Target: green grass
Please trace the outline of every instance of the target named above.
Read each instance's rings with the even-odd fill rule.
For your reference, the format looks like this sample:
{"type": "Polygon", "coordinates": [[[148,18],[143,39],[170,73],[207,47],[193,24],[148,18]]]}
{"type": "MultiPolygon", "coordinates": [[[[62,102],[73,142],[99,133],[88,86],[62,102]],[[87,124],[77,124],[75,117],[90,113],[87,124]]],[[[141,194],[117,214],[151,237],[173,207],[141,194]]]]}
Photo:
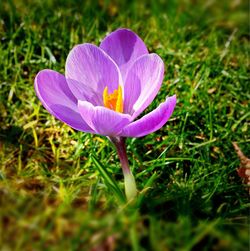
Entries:
{"type": "Polygon", "coordinates": [[[239,162],[231,143],[236,141],[246,155],[250,156],[249,119],[249,45],[247,1],[186,1],[112,1],[86,1],[80,4],[75,1],[55,1],[9,0],[0,2],[0,211],[0,251],[59,250],[89,250],[109,239],[114,242],[115,250],[149,251],[186,250],[248,250],[249,196],[236,171],[239,162]],[[63,73],[66,56],[75,44],[87,42],[98,44],[105,35],[119,27],[127,27],[138,33],[147,45],[150,51],[158,53],[164,60],[166,70],[164,82],[159,94],[147,111],[153,109],[168,95],[177,94],[178,102],[171,120],[160,130],[143,138],[127,140],[129,161],[137,182],[138,189],[142,191],[136,205],[122,204],[116,192],[99,172],[102,167],[123,192],[123,178],[116,152],[105,137],[77,132],[54,118],[44,109],[35,94],[33,86],[34,77],[39,70],[49,68],[63,73]]]}

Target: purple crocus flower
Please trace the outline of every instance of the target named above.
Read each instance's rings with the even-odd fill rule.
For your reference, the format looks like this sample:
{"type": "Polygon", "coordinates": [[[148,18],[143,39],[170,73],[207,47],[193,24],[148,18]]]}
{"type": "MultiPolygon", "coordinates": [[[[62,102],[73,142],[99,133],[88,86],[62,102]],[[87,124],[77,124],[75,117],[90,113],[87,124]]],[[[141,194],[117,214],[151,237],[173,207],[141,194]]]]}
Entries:
{"type": "MultiPolygon", "coordinates": [[[[164,64],[161,58],[157,54],[149,53],[143,41],[134,33],[130,30],[126,29],[118,29],[110,34],[101,42],[100,47],[87,43],[75,46],[70,52],[67,58],[66,63],[65,76],[55,71],[46,69],[39,72],[35,79],[35,87],[36,93],[43,105],[53,116],[67,124],[73,128],[80,131],[108,136],[118,149],[122,149],[122,139],[125,137],[142,137],[159,129],[167,122],[173,111],[176,103],[176,95],[169,97],[154,110],[141,118],[137,118],[151,103],[157,94],[161,86],[164,75],[164,64]]],[[[122,163],[122,150],[119,155],[122,163]]],[[[126,166],[126,157],[122,165],[126,166]]]]}
{"type": "Polygon", "coordinates": [[[138,137],[144,136],[157,130],[165,124],[173,112],[176,102],[176,96],[169,97],[157,108],[143,117],[137,120],[136,119],[151,103],[160,89],[163,80],[164,72],[164,64],[161,58],[156,54],[149,54],[145,45],[141,39],[134,33],[127,29],[118,29],[107,36],[101,43],[100,47],[87,43],[75,46],[68,55],[66,62],[65,76],[55,71],[46,69],[39,72],[35,79],[35,90],[44,107],[53,115],[73,128],[80,131],[100,134],[107,136],[138,137]]]}

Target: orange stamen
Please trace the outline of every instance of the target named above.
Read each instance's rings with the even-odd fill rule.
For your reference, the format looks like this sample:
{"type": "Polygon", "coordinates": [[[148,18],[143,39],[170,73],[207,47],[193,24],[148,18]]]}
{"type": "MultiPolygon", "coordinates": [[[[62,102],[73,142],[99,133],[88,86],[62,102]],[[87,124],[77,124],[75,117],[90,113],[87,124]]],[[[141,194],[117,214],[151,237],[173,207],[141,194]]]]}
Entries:
{"type": "Polygon", "coordinates": [[[103,92],[103,100],[104,106],[110,109],[120,113],[123,113],[123,104],[122,93],[122,89],[120,85],[119,84],[118,90],[114,90],[114,92],[110,94],[108,94],[108,87],[106,86],[103,92]]]}

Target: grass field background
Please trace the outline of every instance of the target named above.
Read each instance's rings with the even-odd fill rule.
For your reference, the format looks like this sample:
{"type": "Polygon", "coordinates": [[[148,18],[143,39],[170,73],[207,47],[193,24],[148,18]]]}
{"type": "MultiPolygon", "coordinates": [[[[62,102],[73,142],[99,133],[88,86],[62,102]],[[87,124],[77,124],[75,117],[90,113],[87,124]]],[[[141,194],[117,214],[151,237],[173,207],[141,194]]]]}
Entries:
{"type": "Polygon", "coordinates": [[[246,155],[250,156],[249,120],[250,116],[249,101],[249,51],[248,0],[167,1],[68,1],[8,0],[0,2],[0,251],[66,250],[118,251],[219,250],[248,250],[249,196],[236,171],[239,161],[231,143],[235,140],[246,155]],[[98,45],[105,35],[120,27],[131,28],[144,40],[150,51],[158,53],[165,61],[165,78],[160,92],[146,112],[152,110],[169,95],[177,94],[177,106],[169,122],[160,130],[143,138],[127,140],[127,149],[131,168],[135,176],[140,193],[140,201],[134,205],[122,204],[101,173],[100,168],[106,171],[123,191],[123,177],[115,150],[105,137],[77,132],[54,118],[43,108],[34,91],[33,84],[36,73],[46,67],[64,73],[64,65],[68,53],[75,44],[90,42],[98,45]]]}

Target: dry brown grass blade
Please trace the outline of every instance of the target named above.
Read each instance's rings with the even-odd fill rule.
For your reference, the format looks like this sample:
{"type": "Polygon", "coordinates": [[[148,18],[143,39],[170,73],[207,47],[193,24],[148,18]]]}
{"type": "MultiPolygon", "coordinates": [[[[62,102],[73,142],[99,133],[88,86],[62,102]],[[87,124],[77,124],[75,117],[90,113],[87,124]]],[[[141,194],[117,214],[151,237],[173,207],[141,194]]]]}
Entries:
{"type": "Polygon", "coordinates": [[[99,245],[92,249],[91,251],[114,251],[115,247],[115,236],[113,235],[111,236],[110,236],[103,242],[99,245]]]}
{"type": "MultiPolygon", "coordinates": [[[[242,178],[243,178],[244,183],[246,183],[249,187],[250,185],[250,159],[245,156],[239,147],[236,142],[234,142],[232,143],[237,154],[240,160],[240,166],[241,167],[237,168],[238,175],[242,178]]],[[[248,189],[250,193],[250,186],[248,189]]]]}

